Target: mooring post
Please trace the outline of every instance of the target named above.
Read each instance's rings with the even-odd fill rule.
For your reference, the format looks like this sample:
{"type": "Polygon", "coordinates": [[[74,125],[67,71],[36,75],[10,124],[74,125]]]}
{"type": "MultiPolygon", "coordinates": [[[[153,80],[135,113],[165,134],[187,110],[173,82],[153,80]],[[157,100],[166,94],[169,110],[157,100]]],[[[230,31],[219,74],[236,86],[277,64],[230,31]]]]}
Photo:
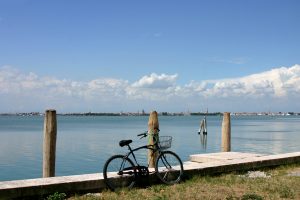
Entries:
{"type": "Polygon", "coordinates": [[[54,177],[55,175],[55,162],[56,146],[57,128],[56,111],[54,110],[46,110],[45,114],[44,125],[44,131],[43,152],[43,177],[54,177]]]}
{"type": "MultiPolygon", "coordinates": [[[[154,111],[150,113],[148,124],[148,134],[149,140],[148,145],[152,145],[156,142],[155,137],[158,141],[159,128],[158,115],[156,111],[154,111]]],[[[158,155],[158,154],[156,151],[155,154],[152,150],[148,150],[148,160],[149,168],[154,168],[155,166],[155,162],[158,155]]]]}
{"type": "Polygon", "coordinates": [[[222,152],[230,152],[231,150],[231,127],[230,116],[230,112],[225,112],[223,116],[222,129],[222,147],[221,145],[222,152]]]}

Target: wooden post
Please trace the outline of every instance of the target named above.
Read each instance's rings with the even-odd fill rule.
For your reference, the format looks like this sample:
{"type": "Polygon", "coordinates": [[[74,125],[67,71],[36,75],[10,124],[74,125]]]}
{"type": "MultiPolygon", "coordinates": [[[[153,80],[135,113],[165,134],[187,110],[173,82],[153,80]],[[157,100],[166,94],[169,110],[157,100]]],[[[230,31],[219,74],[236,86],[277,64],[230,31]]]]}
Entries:
{"type": "Polygon", "coordinates": [[[55,175],[55,164],[56,144],[57,130],[56,111],[54,110],[46,110],[45,114],[44,125],[44,131],[43,152],[43,177],[54,177],[55,175]]]}
{"type": "MultiPolygon", "coordinates": [[[[158,115],[156,111],[154,111],[150,113],[148,124],[148,134],[149,140],[148,145],[153,145],[155,141],[153,140],[153,136],[155,136],[156,135],[158,139],[158,132],[159,128],[158,115]]],[[[155,154],[152,150],[148,150],[148,162],[149,168],[154,168],[155,166],[155,162],[158,155],[158,154],[156,151],[155,154]]]]}
{"type": "Polygon", "coordinates": [[[230,114],[229,112],[225,112],[223,116],[222,129],[222,147],[221,145],[222,152],[230,152],[231,150],[231,129],[230,114]]]}

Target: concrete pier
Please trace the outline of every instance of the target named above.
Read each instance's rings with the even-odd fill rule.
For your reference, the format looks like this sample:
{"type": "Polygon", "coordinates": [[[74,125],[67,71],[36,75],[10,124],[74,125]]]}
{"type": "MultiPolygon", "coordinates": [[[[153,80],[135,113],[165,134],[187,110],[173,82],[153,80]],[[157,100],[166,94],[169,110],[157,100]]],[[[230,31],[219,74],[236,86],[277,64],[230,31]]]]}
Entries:
{"type": "MultiPolygon", "coordinates": [[[[224,152],[220,153],[200,154],[190,156],[190,161],[184,162],[185,175],[202,174],[206,174],[206,175],[218,173],[224,173],[233,171],[248,170],[254,170],[260,168],[296,163],[300,163],[300,152],[272,155],[265,155],[248,153],[230,152],[224,152]]],[[[56,192],[72,193],[76,193],[96,191],[98,192],[105,188],[105,185],[102,173],[97,173],[93,174],[90,174],[67,176],[44,178],[21,180],[0,182],[0,199],[5,199],[20,198],[34,196],[39,196],[52,194],[56,192]]],[[[156,179],[155,175],[151,174],[150,179],[156,179]]]]}

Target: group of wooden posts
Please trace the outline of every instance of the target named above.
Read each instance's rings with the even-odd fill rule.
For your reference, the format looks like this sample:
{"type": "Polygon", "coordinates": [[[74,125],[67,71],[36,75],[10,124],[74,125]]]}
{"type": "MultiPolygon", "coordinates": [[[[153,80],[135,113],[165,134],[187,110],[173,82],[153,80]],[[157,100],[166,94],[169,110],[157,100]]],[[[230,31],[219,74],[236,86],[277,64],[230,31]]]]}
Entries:
{"type": "MultiPolygon", "coordinates": [[[[55,163],[56,147],[57,127],[56,110],[46,110],[45,114],[44,125],[44,130],[43,153],[43,177],[55,177],[55,163]]],[[[230,113],[225,112],[223,116],[222,129],[222,139],[221,152],[227,152],[231,150],[231,130],[230,113]]],[[[158,116],[157,112],[155,111],[150,113],[148,124],[148,133],[153,134],[158,134],[159,127],[158,116]]],[[[154,167],[155,159],[157,155],[152,153],[149,149],[148,155],[148,159],[149,167],[154,167]]],[[[149,144],[154,144],[153,137],[149,137],[149,144]]]]}

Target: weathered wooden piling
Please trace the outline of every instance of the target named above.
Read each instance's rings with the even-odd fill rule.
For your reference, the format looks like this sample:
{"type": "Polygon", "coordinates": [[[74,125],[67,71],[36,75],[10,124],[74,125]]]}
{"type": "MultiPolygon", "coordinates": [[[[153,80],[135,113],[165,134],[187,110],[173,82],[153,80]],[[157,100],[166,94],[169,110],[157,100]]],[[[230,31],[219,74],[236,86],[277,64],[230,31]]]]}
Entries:
{"type": "Polygon", "coordinates": [[[222,129],[222,142],[221,151],[223,152],[227,152],[231,151],[231,127],[230,114],[229,112],[225,112],[223,116],[222,129]]]}
{"type": "Polygon", "coordinates": [[[54,110],[46,110],[45,114],[44,123],[44,131],[43,152],[43,178],[50,177],[54,177],[55,175],[55,166],[56,146],[57,128],[56,111],[54,110]]]}
{"type": "MultiPolygon", "coordinates": [[[[158,140],[159,128],[158,115],[156,111],[152,111],[150,114],[148,124],[148,134],[149,140],[148,145],[152,145],[157,141],[153,138],[157,138],[158,140]]],[[[155,166],[155,162],[158,155],[156,151],[155,154],[152,150],[148,150],[148,160],[149,168],[154,168],[155,166]]]]}

